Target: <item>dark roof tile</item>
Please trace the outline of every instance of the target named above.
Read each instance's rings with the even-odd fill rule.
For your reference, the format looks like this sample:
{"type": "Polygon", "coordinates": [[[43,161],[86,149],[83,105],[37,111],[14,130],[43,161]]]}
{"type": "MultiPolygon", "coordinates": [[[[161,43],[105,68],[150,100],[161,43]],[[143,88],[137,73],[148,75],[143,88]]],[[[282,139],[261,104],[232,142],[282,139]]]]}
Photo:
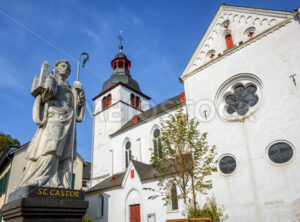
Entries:
{"type": "Polygon", "coordinates": [[[150,118],[158,115],[163,113],[168,110],[172,109],[181,104],[182,104],[180,97],[180,95],[178,95],[148,110],[141,113],[142,114],[137,115],[138,119],[138,123],[137,124],[133,124],[133,118],[130,120],[117,131],[115,133],[111,134],[112,137],[116,135],[133,126],[140,125],[138,124],[150,118]]]}

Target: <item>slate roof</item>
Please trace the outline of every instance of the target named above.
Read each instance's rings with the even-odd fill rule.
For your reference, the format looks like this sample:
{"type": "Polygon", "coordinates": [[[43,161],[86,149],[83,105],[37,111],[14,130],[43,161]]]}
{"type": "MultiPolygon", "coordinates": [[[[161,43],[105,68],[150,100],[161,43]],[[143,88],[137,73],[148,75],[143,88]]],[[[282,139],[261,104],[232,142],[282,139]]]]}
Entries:
{"type": "MultiPolygon", "coordinates": [[[[87,193],[91,192],[104,190],[107,189],[114,187],[120,187],[124,178],[126,171],[124,172],[122,172],[109,177],[88,190],[87,193]],[[113,177],[115,177],[115,180],[112,180],[113,177]]],[[[131,160],[131,161],[135,168],[141,180],[141,181],[154,178],[154,170],[150,164],[146,164],[135,160],[131,160]]]]}
{"type": "Polygon", "coordinates": [[[91,192],[96,191],[107,189],[109,188],[121,186],[125,173],[126,172],[120,172],[122,173],[118,173],[102,181],[88,190],[87,193],[91,192]],[[115,180],[112,180],[113,177],[115,177],[115,180]]]}
{"type": "Polygon", "coordinates": [[[156,116],[165,112],[166,111],[176,107],[177,106],[181,104],[182,104],[180,97],[180,95],[178,95],[148,110],[141,113],[142,114],[137,115],[138,121],[138,123],[137,124],[133,124],[133,118],[130,120],[117,131],[109,136],[113,136],[112,137],[122,132],[127,129],[138,125],[142,122],[152,117],[156,116]]]}
{"type": "Polygon", "coordinates": [[[142,181],[145,180],[154,178],[154,171],[153,167],[149,164],[146,164],[135,160],[131,160],[139,176],[142,181]]]}
{"type": "Polygon", "coordinates": [[[0,170],[2,166],[6,161],[10,161],[15,152],[21,149],[26,148],[28,147],[29,143],[30,142],[25,143],[24,145],[20,146],[16,146],[10,145],[5,148],[1,153],[0,158],[0,170]]]}
{"type": "Polygon", "coordinates": [[[120,58],[126,58],[127,60],[127,56],[123,53],[122,52],[118,53],[115,57],[115,59],[120,58]]]}

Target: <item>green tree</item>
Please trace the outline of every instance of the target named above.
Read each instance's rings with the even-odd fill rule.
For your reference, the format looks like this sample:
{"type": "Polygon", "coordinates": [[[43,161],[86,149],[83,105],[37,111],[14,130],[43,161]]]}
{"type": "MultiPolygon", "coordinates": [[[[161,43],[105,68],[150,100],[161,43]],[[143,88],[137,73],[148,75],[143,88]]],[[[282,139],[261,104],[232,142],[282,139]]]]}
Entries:
{"type": "Polygon", "coordinates": [[[194,206],[190,206],[189,209],[188,214],[189,218],[202,218],[207,217],[211,218],[212,221],[217,222],[223,221],[229,218],[228,217],[228,216],[224,214],[224,207],[222,206],[220,207],[218,206],[214,196],[210,198],[208,197],[207,196],[206,201],[202,207],[199,207],[195,208],[194,206]]]}
{"type": "Polygon", "coordinates": [[[161,136],[161,141],[159,144],[158,151],[152,153],[151,162],[152,165],[155,170],[155,176],[158,181],[158,189],[144,188],[147,190],[154,191],[153,195],[149,196],[149,199],[154,199],[160,197],[167,203],[174,198],[174,192],[172,195],[169,188],[176,186],[179,190],[176,195],[176,199],[183,199],[186,209],[188,208],[188,204],[192,201],[195,208],[197,207],[196,193],[206,194],[207,190],[211,189],[212,185],[211,181],[209,177],[212,173],[216,171],[215,150],[215,146],[209,146],[206,140],[207,138],[207,133],[201,133],[198,129],[199,123],[194,119],[189,119],[188,115],[183,113],[183,109],[178,109],[174,115],[169,115],[169,118],[160,122],[161,136]]]}
{"type": "Polygon", "coordinates": [[[9,135],[3,134],[5,133],[0,133],[0,151],[3,150],[6,146],[11,145],[20,146],[20,142],[16,139],[14,139],[9,135]]]}

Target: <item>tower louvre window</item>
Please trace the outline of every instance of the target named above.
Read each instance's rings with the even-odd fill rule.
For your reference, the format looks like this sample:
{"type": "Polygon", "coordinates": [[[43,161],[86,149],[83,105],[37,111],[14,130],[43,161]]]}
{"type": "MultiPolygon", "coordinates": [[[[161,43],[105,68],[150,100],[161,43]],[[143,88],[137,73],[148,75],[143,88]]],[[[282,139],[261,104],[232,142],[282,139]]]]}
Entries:
{"type": "Polygon", "coordinates": [[[118,61],[118,68],[123,68],[124,66],[123,61],[118,61]]]}
{"type": "Polygon", "coordinates": [[[112,97],[110,93],[107,97],[107,107],[110,107],[111,105],[111,103],[112,97]]]}
{"type": "Polygon", "coordinates": [[[103,97],[102,102],[102,110],[103,110],[107,108],[107,97],[103,97]]]}
{"type": "Polygon", "coordinates": [[[130,97],[131,101],[131,105],[135,107],[135,95],[133,94],[132,93],[130,97]]]}
{"type": "Polygon", "coordinates": [[[227,34],[229,35],[226,35],[225,39],[226,41],[227,49],[231,48],[233,46],[233,42],[231,34],[227,34]]]}
{"type": "Polygon", "coordinates": [[[136,106],[139,110],[141,107],[141,101],[139,97],[136,97],[136,106]]]}

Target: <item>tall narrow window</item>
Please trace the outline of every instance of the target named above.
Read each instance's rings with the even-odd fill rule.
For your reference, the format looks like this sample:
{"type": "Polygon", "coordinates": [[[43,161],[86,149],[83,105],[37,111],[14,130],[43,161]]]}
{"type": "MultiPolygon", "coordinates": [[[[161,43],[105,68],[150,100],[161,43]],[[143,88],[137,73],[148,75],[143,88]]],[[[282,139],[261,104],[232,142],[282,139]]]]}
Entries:
{"type": "Polygon", "coordinates": [[[160,135],[161,133],[159,128],[156,128],[153,132],[153,149],[156,154],[157,152],[160,157],[162,156],[161,143],[160,135]]]}
{"type": "Polygon", "coordinates": [[[226,35],[225,39],[226,41],[227,49],[231,48],[233,46],[233,42],[231,34],[227,34],[229,35],[226,35]]]}
{"type": "Polygon", "coordinates": [[[171,196],[172,206],[172,210],[178,210],[178,206],[177,191],[176,186],[174,183],[171,188],[171,196]]]}
{"type": "Polygon", "coordinates": [[[136,106],[139,110],[141,107],[141,101],[139,97],[136,97],[136,106]]]}
{"type": "Polygon", "coordinates": [[[110,107],[111,105],[111,103],[112,97],[110,93],[107,97],[107,107],[110,107]]]}
{"type": "Polygon", "coordinates": [[[102,110],[106,109],[107,103],[107,98],[105,97],[103,97],[102,102],[102,110]]]}
{"type": "Polygon", "coordinates": [[[131,150],[131,145],[130,141],[127,141],[125,145],[125,160],[126,168],[128,167],[131,159],[132,159],[131,150]]]}
{"type": "Polygon", "coordinates": [[[135,95],[133,94],[132,93],[130,97],[131,103],[131,105],[135,107],[135,95]]]}
{"type": "Polygon", "coordinates": [[[98,206],[97,215],[99,217],[103,217],[104,215],[104,198],[103,194],[100,194],[98,198],[99,202],[98,206]]]}

